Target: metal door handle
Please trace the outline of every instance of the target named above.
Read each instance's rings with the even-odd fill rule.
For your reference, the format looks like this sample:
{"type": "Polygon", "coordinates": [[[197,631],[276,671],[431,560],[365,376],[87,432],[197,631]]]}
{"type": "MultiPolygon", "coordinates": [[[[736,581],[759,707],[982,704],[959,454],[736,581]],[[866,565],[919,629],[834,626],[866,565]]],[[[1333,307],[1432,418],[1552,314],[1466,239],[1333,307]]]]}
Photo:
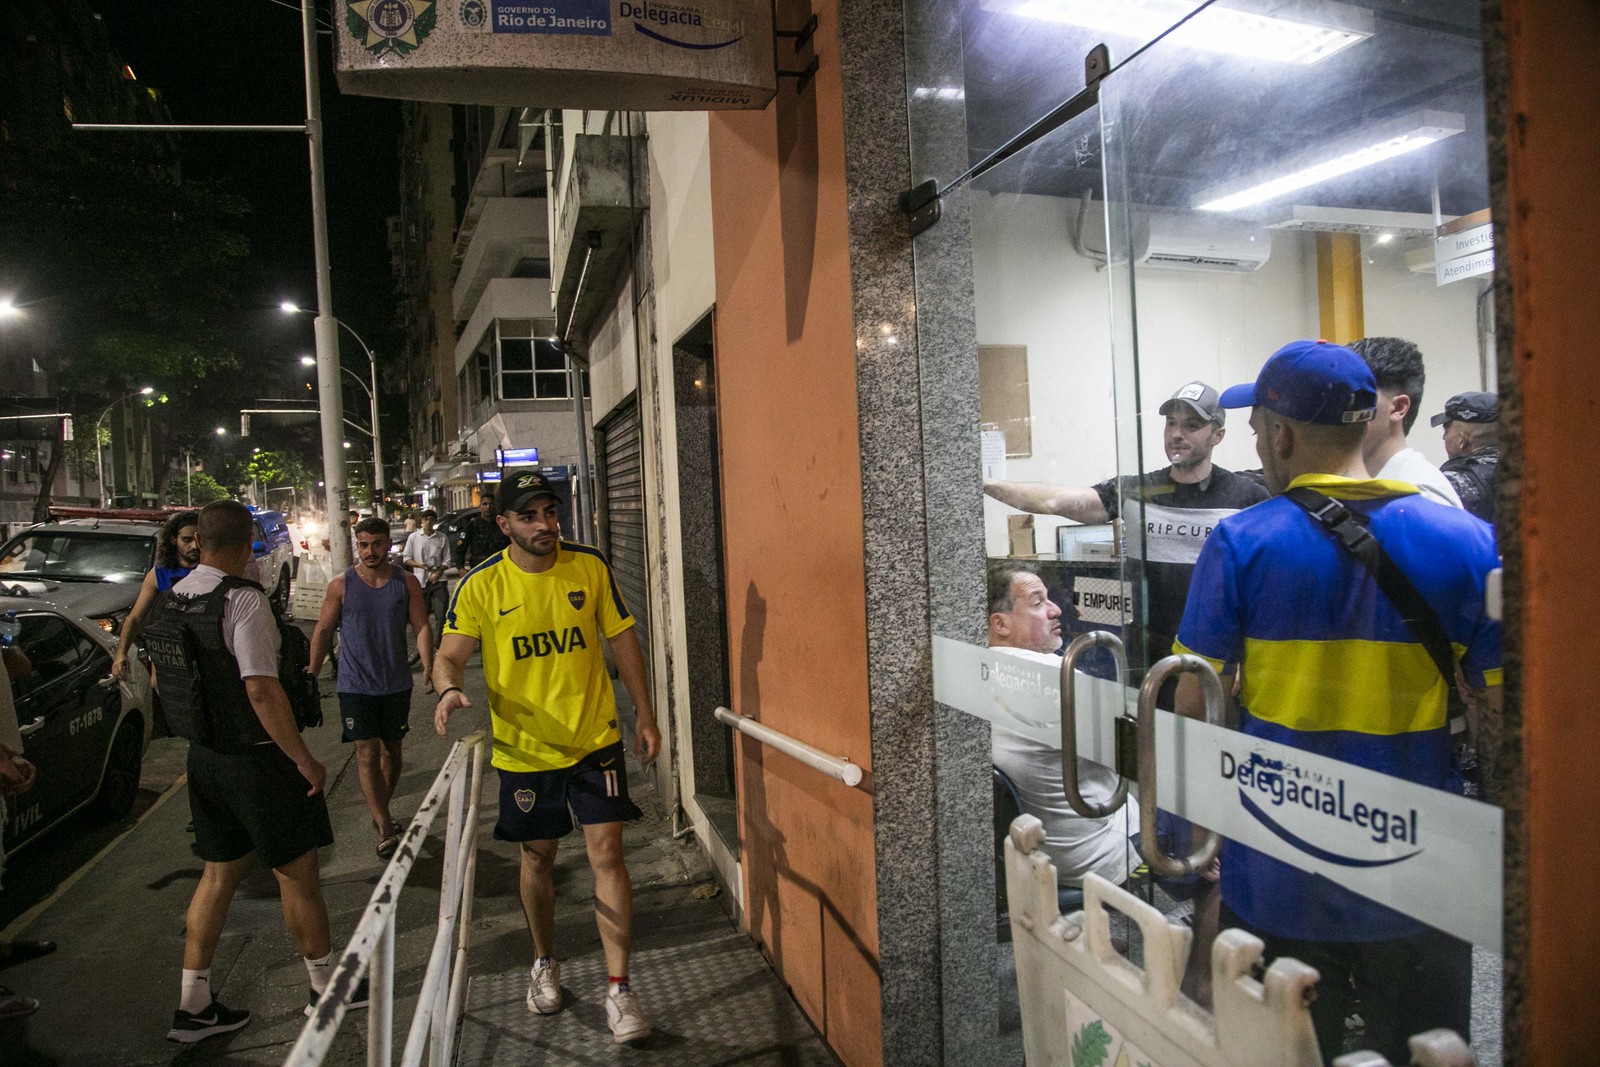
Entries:
{"type": "Polygon", "coordinates": [[[1207,661],[1195,655],[1172,655],[1159,661],[1149,669],[1141,686],[1137,702],[1138,746],[1137,760],[1140,812],[1140,852],[1154,874],[1173,877],[1195,873],[1211,864],[1220,847],[1221,836],[1210,830],[1199,848],[1180,860],[1162,852],[1157,837],[1157,778],[1155,732],[1155,705],[1159,691],[1170,676],[1176,673],[1198,674],[1203,687],[1206,721],[1212,725],[1223,726],[1224,696],[1220,679],[1207,661]]]}
{"type": "Polygon", "coordinates": [[[1088,648],[1103,647],[1110,651],[1117,664],[1119,679],[1125,676],[1128,668],[1123,641],[1114,634],[1104,631],[1094,631],[1077,636],[1063,652],[1060,677],[1060,688],[1062,772],[1065,797],[1074,811],[1086,818],[1105,818],[1124,806],[1129,786],[1128,779],[1120,776],[1115,793],[1106,805],[1091,804],[1082,796],[1078,780],[1074,672],[1077,660],[1088,648]]]}
{"type": "Polygon", "coordinates": [[[19,735],[25,738],[37,732],[43,728],[45,724],[45,719],[42,715],[19,727],[19,735]]]}

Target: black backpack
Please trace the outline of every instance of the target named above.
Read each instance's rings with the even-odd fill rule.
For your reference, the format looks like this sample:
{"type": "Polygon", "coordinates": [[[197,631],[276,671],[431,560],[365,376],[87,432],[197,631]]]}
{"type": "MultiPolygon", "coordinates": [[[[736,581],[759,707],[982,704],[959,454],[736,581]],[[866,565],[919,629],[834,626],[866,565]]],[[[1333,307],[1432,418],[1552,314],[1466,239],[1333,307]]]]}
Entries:
{"type": "Polygon", "coordinates": [[[279,678],[286,693],[298,727],[301,731],[323,725],[323,715],[320,689],[317,679],[307,672],[311,659],[311,641],[300,628],[274,614],[280,637],[279,678]]]}

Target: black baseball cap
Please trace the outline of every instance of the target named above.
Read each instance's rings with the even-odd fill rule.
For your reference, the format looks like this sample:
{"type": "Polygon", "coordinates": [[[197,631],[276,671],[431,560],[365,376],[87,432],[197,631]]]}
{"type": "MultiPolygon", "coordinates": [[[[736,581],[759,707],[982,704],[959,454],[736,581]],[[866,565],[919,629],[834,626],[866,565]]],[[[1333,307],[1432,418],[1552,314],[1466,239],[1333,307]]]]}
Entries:
{"type": "Polygon", "coordinates": [[[514,470],[503,470],[499,488],[495,496],[498,510],[502,513],[522,510],[528,502],[540,496],[548,496],[560,502],[560,495],[549,480],[537,470],[523,468],[514,470]]]}
{"type": "Polygon", "coordinates": [[[1480,424],[1498,422],[1498,398],[1496,394],[1484,392],[1470,391],[1454,395],[1446,402],[1443,413],[1434,415],[1430,420],[1430,426],[1437,427],[1452,421],[1457,421],[1480,424]]]}

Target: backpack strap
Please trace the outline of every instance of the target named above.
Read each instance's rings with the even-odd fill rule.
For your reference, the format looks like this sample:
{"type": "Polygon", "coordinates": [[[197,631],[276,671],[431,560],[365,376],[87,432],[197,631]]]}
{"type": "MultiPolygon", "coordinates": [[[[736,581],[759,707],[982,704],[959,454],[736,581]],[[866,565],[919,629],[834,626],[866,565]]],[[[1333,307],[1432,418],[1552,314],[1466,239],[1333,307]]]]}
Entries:
{"type": "Polygon", "coordinates": [[[1405,573],[1383,549],[1363,518],[1340,502],[1305,486],[1289,488],[1284,494],[1302,508],[1367,568],[1436,666],[1451,691],[1458,691],[1453,647],[1435,611],[1405,573]]]}
{"type": "Polygon", "coordinates": [[[238,588],[249,588],[261,592],[265,595],[264,587],[259,583],[245,578],[232,575],[224,575],[217,588],[227,589],[238,588]]]}

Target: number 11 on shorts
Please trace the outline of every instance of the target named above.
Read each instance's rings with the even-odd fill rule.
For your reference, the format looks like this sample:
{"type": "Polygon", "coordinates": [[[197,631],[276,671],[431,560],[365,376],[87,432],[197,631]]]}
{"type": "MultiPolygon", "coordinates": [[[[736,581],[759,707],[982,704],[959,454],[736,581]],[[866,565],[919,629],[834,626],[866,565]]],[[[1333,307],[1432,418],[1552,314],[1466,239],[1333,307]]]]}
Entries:
{"type": "Polygon", "coordinates": [[[606,797],[617,797],[619,794],[618,770],[605,770],[603,773],[605,783],[606,797]]]}

